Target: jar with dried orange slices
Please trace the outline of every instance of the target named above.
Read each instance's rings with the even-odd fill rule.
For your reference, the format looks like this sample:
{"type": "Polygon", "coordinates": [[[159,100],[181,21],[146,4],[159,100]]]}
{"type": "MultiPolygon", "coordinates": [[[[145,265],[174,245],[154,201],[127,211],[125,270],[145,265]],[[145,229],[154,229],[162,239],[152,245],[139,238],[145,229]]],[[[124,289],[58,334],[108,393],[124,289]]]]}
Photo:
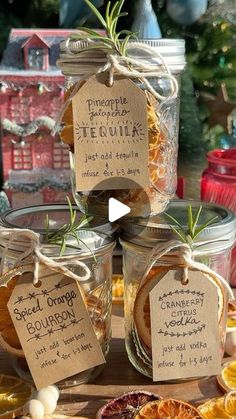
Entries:
{"type": "MultiPolygon", "coordinates": [[[[194,296],[201,296],[201,289],[196,293],[191,287],[191,275],[196,275],[200,272],[208,272],[202,279],[214,284],[216,288],[216,306],[215,323],[219,337],[219,353],[222,358],[224,351],[228,298],[231,292],[228,284],[229,280],[231,249],[235,241],[236,223],[234,214],[225,208],[211,204],[191,201],[190,219],[187,220],[186,212],[189,207],[189,201],[172,201],[167,208],[166,213],[148,219],[125,220],[122,227],[121,242],[123,249],[123,266],[125,290],[124,294],[125,314],[126,346],[128,357],[137,370],[149,377],[153,377],[153,363],[152,316],[158,319],[158,315],[164,317],[172,307],[178,307],[170,315],[165,333],[167,336],[173,323],[180,325],[193,323],[198,324],[196,303],[200,303],[199,297],[195,302],[194,296]],[[188,275],[186,282],[181,282],[181,286],[177,285],[177,275],[172,277],[175,281],[170,282],[169,289],[163,288],[164,292],[159,300],[165,299],[165,307],[166,311],[161,314],[160,305],[150,311],[152,292],[158,284],[163,284],[169,273],[175,275],[178,270],[185,272],[186,266],[189,277],[189,287],[183,288],[188,282],[188,275]],[[187,232],[190,223],[196,233],[194,241],[183,233],[184,227],[187,232]],[[176,294],[186,295],[186,302],[177,301],[176,294]],[[183,245],[180,237],[189,239],[190,246],[183,245]],[[191,248],[191,259],[185,257],[184,251],[191,248]],[[179,221],[176,226],[173,222],[174,218],[179,221]]],[[[176,341],[189,332],[187,326],[182,328],[183,334],[177,332],[176,341]]],[[[205,301],[207,313],[211,304],[210,299],[205,301]]],[[[191,333],[195,333],[198,337],[198,331],[195,327],[191,333]]],[[[164,333],[163,330],[158,329],[158,333],[164,333]]],[[[174,372],[171,379],[176,380],[174,372]]],[[[169,351],[174,349],[169,346],[169,351]]],[[[198,367],[195,372],[197,377],[198,367]]],[[[158,347],[158,337],[156,343],[158,347]]],[[[164,318],[163,322],[168,321],[164,318]]]]}
{"type": "MultiPolygon", "coordinates": [[[[179,96],[178,89],[181,73],[185,66],[185,44],[183,39],[140,40],[135,43],[131,38],[126,45],[127,53],[124,61],[122,55],[116,51],[107,51],[102,45],[102,36],[98,37],[98,43],[92,48],[96,42],[94,33],[91,37],[81,34],[81,38],[73,32],[71,38],[61,44],[61,53],[58,65],[66,79],[65,85],[66,89],[64,109],[62,113],[60,136],[62,141],[69,145],[72,176],[72,186],[74,198],[81,211],[88,209],[90,213],[106,213],[109,198],[114,198],[120,200],[132,209],[132,216],[147,216],[157,214],[163,211],[170,200],[175,194],[177,182],[177,163],[179,112],[179,96]],[[134,143],[139,141],[131,138],[133,134],[128,131],[130,122],[120,119],[121,127],[113,126],[113,122],[105,119],[103,126],[96,121],[95,117],[105,110],[104,114],[108,114],[105,108],[107,102],[97,100],[92,91],[91,100],[93,104],[93,115],[90,119],[94,129],[101,133],[101,138],[95,131],[91,134],[86,135],[87,148],[93,159],[102,158],[104,165],[104,177],[109,170],[108,183],[103,183],[99,179],[99,188],[94,187],[87,191],[80,189],[80,185],[76,180],[76,173],[79,167],[87,167],[87,162],[80,156],[76,157],[75,145],[80,139],[76,137],[75,124],[73,118],[72,99],[75,95],[79,97],[80,90],[91,75],[99,74],[109,59],[108,54],[114,54],[115,60],[119,59],[121,64],[131,71],[143,72],[149,84],[143,82],[142,77],[129,76],[140,91],[144,92],[146,96],[147,144],[147,171],[148,182],[145,188],[140,187],[134,175],[134,183],[129,188],[122,185],[133,169],[131,162],[128,170],[123,168],[124,160],[130,162],[133,155],[138,156],[139,152],[134,143]],[[109,188],[110,178],[119,179],[118,186],[109,188]],[[120,153],[119,144],[127,141],[125,152],[120,153]],[[116,144],[116,149],[110,152],[108,141],[116,144]],[[117,162],[120,158],[119,169],[113,167],[113,161],[117,162]],[[124,140],[125,135],[123,127],[126,123],[126,134],[130,137],[124,140]],[[175,80],[175,94],[173,94],[173,80],[175,80]],[[92,140],[95,134],[98,141],[92,140]],[[110,136],[106,133],[112,130],[110,136]],[[130,63],[126,60],[130,57],[130,63]]],[[[115,81],[121,79],[130,79],[119,73],[117,69],[111,74],[115,81]]],[[[109,113],[121,112],[116,106],[109,113]]],[[[86,176],[96,176],[85,172],[86,176]]],[[[114,101],[122,99],[114,97],[114,101]]]]}
{"type": "MultiPolygon", "coordinates": [[[[12,269],[35,263],[35,255],[30,247],[31,243],[27,235],[27,231],[37,233],[40,239],[40,252],[50,261],[60,263],[73,274],[82,277],[78,285],[97,339],[99,343],[105,359],[108,353],[111,334],[112,275],[112,255],[115,244],[114,229],[105,219],[87,217],[74,209],[70,204],[70,208],[65,204],[54,204],[29,207],[9,211],[1,217],[1,242],[0,246],[1,262],[1,271],[0,284],[0,339],[1,345],[12,357],[13,365],[20,376],[25,379],[31,379],[27,366],[26,359],[7,307],[8,302],[20,276],[9,276],[12,269]],[[80,274],[81,266],[85,266],[89,272],[89,276],[83,278],[80,274]]],[[[100,365],[81,372],[58,383],[60,387],[66,387],[87,382],[98,374],[102,370],[100,365]]]]}

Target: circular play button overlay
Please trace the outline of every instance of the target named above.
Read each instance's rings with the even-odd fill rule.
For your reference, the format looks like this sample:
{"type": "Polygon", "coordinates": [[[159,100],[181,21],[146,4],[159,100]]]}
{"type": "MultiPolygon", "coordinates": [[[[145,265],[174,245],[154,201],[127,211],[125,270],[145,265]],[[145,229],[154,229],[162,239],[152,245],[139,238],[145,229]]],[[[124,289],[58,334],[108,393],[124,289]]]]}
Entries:
{"type": "MultiPolygon", "coordinates": [[[[126,184],[126,180],[122,177],[116,177],[115,182],[117,185],[117,189],[110,190],[109,188],[111,184],[108,179],[99,182],[89,194],[87,198],[88,208],[88,212],[94,215],[100,212],[99,206],[103,206],[103,213],[110,222],[115,222],[119,224],[123,223],[126,220],[135,220],[142,217],[143,229],[148,222],[151,212],[150,201],[147,192],[137,183],[129,179],[129,190],[122,187],[126,184]]],[[[111,179],[114,186],[114,179],[114,178],[111,179]]]]}
{"type": "Polygon", "coordinates": [[[131,212],[131,208],[128,206],[122,203],[116,199],[114,198],[109,198],[108,204],[109,202],[108,209],[108,218],[110,222],[114,222],[118,220],[131,212]]]}

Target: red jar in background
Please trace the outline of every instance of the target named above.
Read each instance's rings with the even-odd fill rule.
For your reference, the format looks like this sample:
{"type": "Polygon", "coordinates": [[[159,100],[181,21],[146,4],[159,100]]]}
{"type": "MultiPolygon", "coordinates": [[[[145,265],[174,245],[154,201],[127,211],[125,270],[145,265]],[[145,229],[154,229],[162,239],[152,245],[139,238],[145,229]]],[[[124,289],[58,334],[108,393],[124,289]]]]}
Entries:
{"type": "MultiPolygon", "coordinates": [[[[206,157],[208,161],[208,168],[203,171],[201,182],[201,199],[205,201],[217,203],[223,205],[236,213],[236,148],[226,149],[228,150],[217,149],[209,152],[206,157]]],[[[234,287],[236,287],[236,246],[235,246],[232,253],[232,263],[230,280],[230,284],[234,287]]]]}

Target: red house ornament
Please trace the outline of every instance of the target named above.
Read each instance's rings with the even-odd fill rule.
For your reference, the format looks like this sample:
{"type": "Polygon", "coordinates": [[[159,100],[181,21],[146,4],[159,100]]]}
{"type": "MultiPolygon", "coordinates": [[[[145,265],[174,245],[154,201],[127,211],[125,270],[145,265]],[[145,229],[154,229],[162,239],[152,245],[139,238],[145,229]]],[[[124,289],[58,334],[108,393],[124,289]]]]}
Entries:
{"type": "Polygon", "coordinates": [[[36,33],[31,36],[30,38],[25,41],[21,47],[23,51],[24,57],[24,61],[25,69],[32,70],[38,70],[40,69],[45,71],[49,71],[49,49],[50,47],[48,43],[46,42],[36,33]]]}
{"type": "Polygon", "coordinates": [[[8,43],[0,65],[0,108],[1,130],[4,188],[13,207],[50,202],[63,202],[71,190],[70,180],[69,153],[67,146],[60,141],[59,136],[54,137],[50,134],[63,101],[64,85],[64,77],[55,65],[59,55],[59,44],[72,32],[68,30],[28,29],[13,29],[10,34],[8,43]]]}

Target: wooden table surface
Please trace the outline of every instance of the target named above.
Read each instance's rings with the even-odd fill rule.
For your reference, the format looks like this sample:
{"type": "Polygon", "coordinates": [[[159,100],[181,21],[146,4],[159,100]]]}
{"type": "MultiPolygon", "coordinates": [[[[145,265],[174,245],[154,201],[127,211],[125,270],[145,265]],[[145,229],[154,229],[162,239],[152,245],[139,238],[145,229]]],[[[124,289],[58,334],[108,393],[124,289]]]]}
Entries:
{"type": "Polygon", "coordinates": [[[77,414],[94,419],[96,411],[108,400],[125,392],[132,390],[139,389],[151,391],[159,394],[164,397],[172,397],[181,399],[199,404],[211,397],[223,395],[217,386],[215,377],[175,384],[153,384],[152,380],[145,377],[135,370],[130,363],[126,354],[124,340],[124,327],[123,314],[120,307],[114,305],[112,323],[113,337],[106,365],[101,375],[91,384],[84,385],[65,391],[61,400],[66,403],[70,413],[77,414]]]}
{"type": "MultiPolygon", "coordinates": [[[[102,373],[93,383],[70,388],[62,391],[60,402],[59,410],[64,412],[64,414],[73,415],[94,419],[97,411],[106,401],[125,392],[132,390],[139,389],[151,391],[159,394],[164,397],[172,397],[181,399],[199,404],[210,397],[223,395],[217,386],[215,377],[176,384],[153,384],[151,379],[146,378],[136,371],[129,362],[125,351],[124,338],[124,323],[122,309],[118,306],[114,306],[112,322],[113,336],[110,348],[110,352],[104,369],[102,373]]],[[[0,352],[0,366],[1,372],[10,373],[14,373],[6,353],[0,352]]]]}

